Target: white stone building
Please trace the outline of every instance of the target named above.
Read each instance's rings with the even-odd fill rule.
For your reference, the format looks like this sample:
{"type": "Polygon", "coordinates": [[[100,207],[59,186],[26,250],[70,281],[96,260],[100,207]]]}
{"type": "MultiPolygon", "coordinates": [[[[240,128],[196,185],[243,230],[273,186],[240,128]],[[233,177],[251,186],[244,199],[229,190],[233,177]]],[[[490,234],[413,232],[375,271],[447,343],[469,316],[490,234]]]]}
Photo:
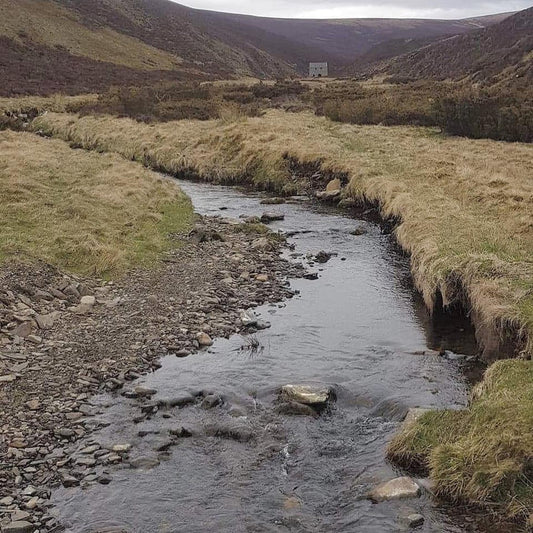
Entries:
{"type": "Polygon", "coordinates": [[[313,62],[309,64],[309,76],[314,78],[323,77],[328,77],[328,62],[313,62]]]}

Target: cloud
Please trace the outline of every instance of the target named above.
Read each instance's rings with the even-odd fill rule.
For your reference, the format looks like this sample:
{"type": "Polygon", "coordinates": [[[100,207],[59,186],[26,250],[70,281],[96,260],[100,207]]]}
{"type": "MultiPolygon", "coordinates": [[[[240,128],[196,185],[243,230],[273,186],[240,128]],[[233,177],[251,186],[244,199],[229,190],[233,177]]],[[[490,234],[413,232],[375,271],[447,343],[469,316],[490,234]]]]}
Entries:
{"type": "Polygon", "coordinates": [[[248,0],[186,0],[182,2],[191,7],[236,13],[241,13],[265,16],[296,18],[345,18],[349,17],[410,18],[444,18],[449,19],[462,18],[524,9],[531,6],[531,0],[471,0],[467,3],[463,0],[443,0],[432,2],[425,0],[335,0],[331,1],[323,0],[256,0],[252,3],[248,0]]]}

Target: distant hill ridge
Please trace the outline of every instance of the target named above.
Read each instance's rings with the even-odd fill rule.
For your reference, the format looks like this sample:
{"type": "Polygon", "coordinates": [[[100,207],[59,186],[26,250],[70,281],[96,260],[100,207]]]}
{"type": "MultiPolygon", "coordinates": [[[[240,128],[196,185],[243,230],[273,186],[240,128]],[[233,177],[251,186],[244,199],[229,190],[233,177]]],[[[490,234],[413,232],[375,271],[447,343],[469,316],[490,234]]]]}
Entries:
{"type": "Polygon", "coordinates": [[[432,40],[443,36],[464,34],[501,20],[505,14],[459,21],[387,19],[313,20],[278,19],[229,14],[192,9],[166,0],[0,0],[0,67],[3,77],[0,93],[4,95],[35,93],[98,91],[111,85],[147,83],[158,80],[199,80],[251,76],[267,78],[286,77],[305,73],[309,61],[329,61],[334,71],[353,62],[355,58],[390,40],[432,40]]]}
{"type": "Polygon", "coordinates": [[[493,84],[512,81],[527,83],[533,81],[533,7],[507,17],[492,26],[462,35],[454,36],[386,60],[379,58],[374,63],[354,64],[350,69],[352,74],[365,74],[369,75],[384,74],[409,78],[442,80],[447,79],[455,80],[468,79],[474,82],[482,82],[486,84],[493,84]]]}

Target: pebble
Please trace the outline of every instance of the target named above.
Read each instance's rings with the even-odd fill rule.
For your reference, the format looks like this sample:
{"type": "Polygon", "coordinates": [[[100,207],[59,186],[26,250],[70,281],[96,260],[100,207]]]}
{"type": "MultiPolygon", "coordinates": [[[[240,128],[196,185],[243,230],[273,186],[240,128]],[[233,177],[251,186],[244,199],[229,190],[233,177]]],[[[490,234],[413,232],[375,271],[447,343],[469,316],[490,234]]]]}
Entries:
{"type": "Polygon", "coordinates": [[[79,480],[73,476],[68,474],[64,474],[62,478],[62,482],[64,487],[72,487],[76,486],[80,484],[79,480]]]}
{"type": "Polygon", "coordinates": [[[56,435],[57,435],[64,438],[68,438],[72,437],[76,434],[74,430],[67,428],[62,428],[56,431],[56,435]]]}
{"type": "Polygon", "coordinates": [[[421,514],[415,513],[407,516],[407,523],[410,528],[414,528],[419,527],[423,524],[425,520],[423,516],[421,514]]]}
{"type": "Polygon", "coordinates": [[[40,404],[39,400],[29,400],[31,401],[27,401],[25,405],[31,410],[36,410],[40,409],[41,404],[40,404]]]}
{"type": "Polygon", "coordinates": [[[206,396],[203,400],[200,405],[201,408],[206,410],[211,409],[216,406],[223,402],[220,396],[219,396],[212,394],[206,396]]]}
{"type": "Polygon", "coordinates": [[[116,444],[111,447],[112,451],[116,453],[123,453],[127,452],[132,448],[131,444],[127,443],[123,444],[116,444]]]}
{"type": "Polygon", "coordinates": [[[92,454],[100,449],[100,445],[96,444],[94,444],[89,446],[88,446],[83,449],[82,449],[80,453],[83,454],[87,455],[92,454]]]}
{"type": "Polygon", "coordinates": [[[213,340],[211,338],[208,334],[204,332],[201,332],[197,334],[196,339],[201,347],[207,347],[212,345],[213,344],[213,340]]]}
{"type": "Polygon", "coordinates": [[[81,305],[93,306],[96,304],[96,300],[95,296],[92,296],[88,295],[86,296],[82,296],[80,302],[81,305]]]}

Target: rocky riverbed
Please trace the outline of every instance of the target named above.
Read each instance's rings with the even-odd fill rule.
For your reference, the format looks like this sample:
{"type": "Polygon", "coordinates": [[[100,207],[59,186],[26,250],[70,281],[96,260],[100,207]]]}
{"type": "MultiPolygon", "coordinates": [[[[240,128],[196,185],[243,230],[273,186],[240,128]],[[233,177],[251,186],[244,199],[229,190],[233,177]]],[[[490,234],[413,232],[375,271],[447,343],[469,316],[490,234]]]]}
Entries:
{"type": "MultiPolygon", "coordinates": [[[[158,367],[160,357],[167,354],[183,357],[209,346],[215,337],[227,337],[238,332],[249,333],[269,326],[243,310],[294,296],[284,280],[304,275],[303,267],[288,262],[279,256],[286,242],[257,224],[238,223],[218,217],[200,218],[191,234],[178,238],[185,243],[165,256],[161,266],[154,270],[138,270],[117,281],[83,279],[61,272],[46,264],[8,264],[0,270],[0,399],[1,468],[0,521],[3,531],[50,531],[59,526],[48,512],[51,489],[60,485],[69,486],[85,483],[109,483],[108,466],[122,461],[126,449],[87,448],[74,458],[75,442],[99,428],[98,409],[90,403],[93,394],[104,391],[122,393],[125,384],[158,367]]],[[[135,395],[150,397],[150,391],[138,390],[135,395]]]]}

